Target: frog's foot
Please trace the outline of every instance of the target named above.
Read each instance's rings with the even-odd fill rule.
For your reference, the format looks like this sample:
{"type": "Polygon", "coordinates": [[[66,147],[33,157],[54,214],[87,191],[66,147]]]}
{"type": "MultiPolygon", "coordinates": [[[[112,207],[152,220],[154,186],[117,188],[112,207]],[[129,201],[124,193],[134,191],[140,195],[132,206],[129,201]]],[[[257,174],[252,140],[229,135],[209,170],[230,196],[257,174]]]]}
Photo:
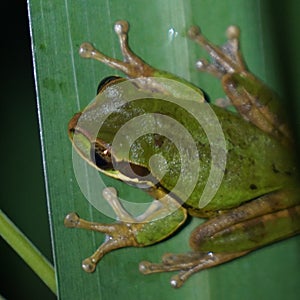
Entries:
{"type": "Polygon", "coordinates": [[[199,60],[196,64],[197,69],[211,74],[221,79],[223,88],[225,92],[230,99],[232,103],[244,119],[248,120],[263,131],[273,136],[284,144],[289,145],[292,141],[292,135],[285,119],[279,117],[282,113],[280,106],[276,105],[277,100],[277,96],[270,90],[257,78],[253,74],[248,71],[240,50],[239,41],[240,30],[235,26],[230,26],[227,30],[227,42],[221,47],[215,45],[205,38],[198,27],[194,26],[189,29],[189,37],[205,49],[212,59],[211,63],[205,60],[199,60]]]}
{"type": "Polygon", "coordinates": [[[162,258],[162,263],[158,264],[153,263],[146,261],[141,262],[139,267],[140,271],[144,274],[150,274],[160,272],[181,271],[175,275],[171,278],[170,283],[172,287],[177,288],[181,287],[188,278],[195,273],[199,272],[199,271],[213,267],[242,256],[248,253],[248,251],[242,251],[244,252],[232,253],[194,252],[183,254],[165,254],[162,258]]]}
{"type": "Polygon", "coordinates": [[[94,254],[82,262],[82,268],[87,272],[93,272],[97,264],[106,253],[119,248],[128,247],[143,247],[158,242],[174,232],[186,219],[186,211],[178,205],[175,201],[170,198],[166,197],[166,202],[154,200],[145,213],[135,218],[123,208],[117,196],[117,191],[113,188],[106,188],[103,192],[103,196],[110,204],[117,216],[119,223],[109,224],[103,224],[94,222],[90,222],[80,218],[77,214],[73,212],[68,214],[65,218],[64,223],[66,227],[83,229],[96,231],[106,234],[105,242],[96,250],[94,254]],[[153,235],[153,228],[162,227],[160,234],[153,235]],[[167,226],[164,226],[167,218],[167,226]]]}
{"type": "Polygon", "coordinates": [[[269,244],[299,233],[300,229],[300,214],[299,197],[297,191],[298,188],[290,188],[265,195],[231,210],[222,213],[195,228],[190,237],[190,245],[193,250],[191,253],[175,255],[171,254],[167,254],[163,256],[161,264],[155,264],[143,261],[140,265],[140,271],[145,274],[179,270],[179,273],[171,279],[171,285],[175,287],[179,287],[193,274],[202,270],[213,267],[240,257],[254,250],[269,244]]]}
{"type": "Polygon", "coordinates": [[[238,73],[246,71],[246,66],[243,60],[239,47],[239,38],[240,32],[237,26],[232,26],[228,27],[227,32],[226,31],[228,40],[221,48],[215,45],[205,38],[202,34],[198,26],[194,26],[190,28],[188,33],[190,37],[194,41],[199,44],[208,52],[212,59],[212,63],[210,63],[204,59],[197,61],[196,65],[197,69],[210,73],[217,77],[221,78],[226,74],[238,73]]]}
{"type": "Polygon", "coordinates": [[[80,46],[79,53],[82,57],[87,58],[92,58],[101,62],[113,68],[121,71],[127,75],[131,78],[146,77],[151,77],[156,70],[146,63],[131,50],[128,44],[128,36],[129,26],[128,22],[124,21],[119,21],[115,23],[114,28],[115,32],[118,36],[121,49],[123,55],[124,61],[121,61],[107,56],[102,53],[96,49],[89,43],[84,43],[80,46]]]}

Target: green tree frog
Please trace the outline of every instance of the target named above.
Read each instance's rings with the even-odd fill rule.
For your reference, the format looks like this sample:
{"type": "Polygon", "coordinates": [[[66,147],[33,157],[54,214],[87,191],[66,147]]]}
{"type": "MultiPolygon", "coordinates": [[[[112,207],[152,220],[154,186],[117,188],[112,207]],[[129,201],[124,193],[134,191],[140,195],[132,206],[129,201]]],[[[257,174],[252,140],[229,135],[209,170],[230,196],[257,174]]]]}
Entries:
{"type": "MultiPolygon", "coordinates": [[[[113,208],[118,218],[118,222],[113,224],[92,223],[82,219],[75,213],[67,214],[64,226],[98,231],[106,234],[107,238],[94,254],[82,262],[83,269],[88,272],[93,272],[97,264],[106,253],[122,247],[144,247],[161,241],[174,233],[191,216],[209,219],[194,229],[190,237],[191,252],[184,254],[165,254],[161,263],[141,262],[139,268],[143,274],[171,271],[179,271],[171,280],[171,286],[180,287],[192,274],[237,258],[265,245],[284,239],[299,233],[300,229],[300,204],[296,165],[294,157],[292,136],[275,94],[251,73],[247,69],[239,48],[239,29],[231,25],[227,31],[228,41],[221,47],[216,46],[205,38],[198,27],[192,27],[187,34],[191,39],[206,49],[211,58],[211,63],[205,60],[198,61],[196,65],[198,69],[208,72],[220,78],[224,90],[237,112],[206,103],[202,91],[192,84],[172,74],[154,68],[146,63],[131,50],[128,44],[128,34],[129,26],[126,21],[120,21],[115,24],[115,31],[119,39],[124,61],[108,57],[97,50],[89,43],[82,44],[79,52],[82,57],[95,59],[126,74],[130,78],[139,79],[133,84],[137,90],[144,90],[153,94],[160,93],[184,99],[188,98],[183,89],[177,89],[175,85],[161,84],[160,79],[167,79],[185,86],[196,94],[199,102],[209,106],[216,116],[223,132],[226,149],[223,153],[226,158],[222,179],[216,193],[209,202],[201,206],[199,200],[204,190],[204,181],[207,177],[211,167],[210,148],[206,134],[185,109],[175,104],[171,105],[159,97],[146,97],[140,101],[127,102],[110,114],[94,137],[88,126],[84,128],[79,121],[81,118],[96,121],[96,116],[104,113],[107,109],[100,97],[83,112],[77,113],[69,123],[69,135],[73,145],[83,158],[100,171],[109,176],[119,179],[144,190],[155,199],[145,213],[135,218],[120,205],[115,188],[104,189],[104,195],[113,208]],[[166,136],[149,132],[132,143],[129,157],[113,151],[112,146],[114,137],[121,127],[135,117],[140,117],[147,113],[162,114],[174,118],[187,129],[195,142],[199,172],[193,176],[186,175],[182,180],[187,184],[195,177],[196,183],[188,198],[183,201],[180,192],[172,191],[181,173],[182,161],[178,150],[166,136]],[[163,162],[169,166],[161,178],[152,169],[149,162],[150,158],[160,153],[165,158],[163,162]],[[74,143],[76,137],[79,143],[74,143]]],[[[122,83],[126,83],[128,79],[112,76],[102,81],[98,89],[98,95],[106,94],[110,102],[118,101],[122,94],[122,83]]],[[[187,160],[193,160],[188,150],[184,150],[187,160]]],[[[169,131],[177,132],[170,126],[169,131]]]]}

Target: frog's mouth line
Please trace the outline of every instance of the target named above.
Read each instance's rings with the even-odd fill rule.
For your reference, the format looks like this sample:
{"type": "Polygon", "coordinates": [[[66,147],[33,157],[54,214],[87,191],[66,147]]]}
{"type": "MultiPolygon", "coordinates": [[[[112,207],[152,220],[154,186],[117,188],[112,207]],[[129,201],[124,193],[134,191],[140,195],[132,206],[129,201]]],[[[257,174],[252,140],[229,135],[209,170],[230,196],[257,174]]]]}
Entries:
{"type": "Polygon", "coordinates": [[[103,146],[103,142],[99,139],[95,143],[91,143],[90,154],[90,158],[93,163],[97,168],[104,173],[109,173],[109,177],[114,173],[117,179],[124,181],[128,184],[142,188],[147,188],[152,187],[158,182],[155,178],[147,168],[143,166],[121,160],[122,161],[117,161],[112,154],[110,146],[103,146]]]}
{"type": "Polygon", "coordinates": [[[143,190],[155,199],[159,199],[169,194],[180,203],[183,203],[179,197],[170,191],[166,190],[161,184],[161,183],[151,172],[147,167],[121,160],[117,160],[112,153],[111,145],[98,138],[92,138],[88,131],[78,125],[77,121],[80,117],[82,113],[77,113],[69,123],[69,137],[75,150],[87,163],[100,172],[112,178],[122,181],[127,184],[143,190]]]}
{"type": "Polygon", "coordinates": [[[127,183],[127,184],[142,188],[154,187],[157,182],[155,178],[147,168],[140,165],[118,160],[114,158],[111,152],[111,146],[99,138],[91,142],[91,139],[88,133],[83,129],[77,126],[74,128],[69,123],[69,136],[73,144],[73,146],[82,158],[92,166],[102,173],[109,176],[127,183]]]}

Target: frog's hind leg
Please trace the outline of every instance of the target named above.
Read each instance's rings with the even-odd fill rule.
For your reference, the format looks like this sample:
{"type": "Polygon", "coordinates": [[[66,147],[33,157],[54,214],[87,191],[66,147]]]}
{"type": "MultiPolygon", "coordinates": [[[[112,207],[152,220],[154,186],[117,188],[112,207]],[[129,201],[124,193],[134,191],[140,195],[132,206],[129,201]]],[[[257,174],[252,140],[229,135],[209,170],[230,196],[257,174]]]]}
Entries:
{"type": "Polygon", "coordinates": [[[262,130],[280,140],[285,144],[289,144],[292,139],[284,116],[276,94],[274,93],[264,84],[250,72],[249,73],[240,50],[239,41],[240,30],[235,26],[230,26],[227,30],[228,41],[221,47],[215,45],[205,38],[198,27],[194,26],[189,30],[189,37],[203,47],[208,53],[212,59],[211,63],[203,59],[198,61],[196,64],[197,69],[211,74],[221,79],[223,88],[225,92],[230,99],[232,103],[241,115],[246,119],[262,130]]]}
{"type": "Polygon", "coordinates": [[[148,262],[142,262],[140,265],[140,271],[145,274],[170,271],[180,271],[177,275],[173,276],[170,284],[174,287],[179,287],[193,274],[202,270],[216,266],[244,255],[258,248],[282,239],[284,239],[300,232],[300,209],[298,193],[292,189],[277,192],[263,196],[255,200],[245,204],[235,209],[225,212],[197,227],[191,234],[190,243],[193,252],[185,254],[168,254],[164,255],[160,264],[155,264],[148,262]]]}
{"type": "Polygon", "coordinates": [[[199,27],[194,26],[190,28],[188,33],[190,38],[203,47],[208,53],[212,59],[212,63],[209,63],[207,60],[203,59],[198,60],[196,64],[197,69],[210,73],[214,76],[221,79],[225,74],[239,73],[247,70],[246,66],[243,60],[239,47],[239,29],[235,26],[230,26],[227,30],[227,35],[228,39],[227,43],[220,47],[215,45],[205,38],[205,37],[201,32],[199,27]]]}
{"type": "Polygon", "coordinates": [[[213,267],[234,259],[244,255],[248,253],[248,250],[243,252],[229,253],[198,252],[193,252],[182,254],[165,254],[162,258],[162,263],[160,264],[151,263],[147,261],[141,262],[139,267],[140,271],[144,274],[149,274],[161,272],[180,271],[175,275],[171,277],[170,283],[172,287],[177,288],[181,287],[188,278],[199,271],[213,267]]]}

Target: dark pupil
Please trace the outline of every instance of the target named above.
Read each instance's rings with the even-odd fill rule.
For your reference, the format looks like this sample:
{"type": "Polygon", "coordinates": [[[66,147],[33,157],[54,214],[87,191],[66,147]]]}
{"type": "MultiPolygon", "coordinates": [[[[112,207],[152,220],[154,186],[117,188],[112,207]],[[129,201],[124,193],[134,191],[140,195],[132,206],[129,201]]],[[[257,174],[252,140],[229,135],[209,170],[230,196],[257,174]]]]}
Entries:
{"type": "Polygon", "coordinates": [[[94,153],[94,156],[92,158],[93,162],[101,169],[106,168],[104,167],[108,165],[108,164],[106,160],[101,157],[98,153],[94,153]]]}
{"type": "Polygon", "coordinates": [[[99,84],[97,90],[97,96],[99,93],[106,85],[115,80],[120,78],[122,77],[116,76],[111,76],[104,78],[99,84]]]}
{"type": "Polygon", "coordinates": [[[95,149],[95,147],[94,143],[91,147],[90,152],[90,157],[92,161],[95,165],[101,169],[104,169],[110,166],[109,162],[95,149]]]}

